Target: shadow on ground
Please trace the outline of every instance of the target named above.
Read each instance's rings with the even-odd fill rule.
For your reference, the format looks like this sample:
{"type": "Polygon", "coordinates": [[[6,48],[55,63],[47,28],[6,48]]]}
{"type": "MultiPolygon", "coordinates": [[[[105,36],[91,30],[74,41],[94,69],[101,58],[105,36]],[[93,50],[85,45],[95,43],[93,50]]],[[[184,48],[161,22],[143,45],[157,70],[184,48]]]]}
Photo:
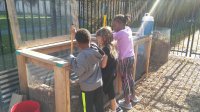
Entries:
{"type": "Polygon", "coordinates": [[[149,77],[139,83],[136,90],[137,94],[141,99],[141,102],[135,105],[133,109],[128,112],[137,111],[147,112],[162,111],[173,111],[171,112],[180,111],[186,111],[199,112],[200,110],[200,78],[200,74],[199,72],[200,68],[199,64],[200,60],[194,60],[172,56],[170,56],[168,62],[163,65],[156,70],[151,70],[149,77]]]}

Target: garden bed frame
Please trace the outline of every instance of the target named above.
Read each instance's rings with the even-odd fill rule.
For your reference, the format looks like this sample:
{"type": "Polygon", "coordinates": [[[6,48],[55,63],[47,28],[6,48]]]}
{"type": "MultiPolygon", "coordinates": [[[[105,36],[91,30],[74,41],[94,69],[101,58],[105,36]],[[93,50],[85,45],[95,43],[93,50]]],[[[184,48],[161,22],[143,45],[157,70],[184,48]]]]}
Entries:
{"type": "MultiPolygon", "coordinates": [[[[69,80],[70,72],[70,66],[68,61],[63,59],[48,55],[47,54],[51,53],[68,49],[70,49],[71,45],[72,42],[74,43],[76,41],[67,41],[67,35],[65,35],[58,37],[54,37],[46,39],[40,39],[32,41],[22,42],[20,32],[19,26],[18,22],[15,8],[13,0],[6,0],[8,7],[9,16],[10,20],[11,28],[13,34],[13,38],[15,45],[17,58],[18,72],[20,84],[20,89],[23,94],[29,95],[28,90],[27,67],[26,63],[33,63],[33,64],[41,66],[54,71],[55,91],[55,107],[56,107],[55,111],[58,112],[70,112],[70,78],[69,80]]],[[[142,44],[145,44],[147,53],[145,53],[147,58],[146,65],[146,72],[143,78],[147,76],[148,75],[149,61],[150,54],[151,48],[151,44],[152,38],[150,37],[145,37],[147,38],[143,38],[134,40],[134,44],[136,60],[137,62],[137,54],[138,46],[142,44]]],[[[121,91],[121,82],[118,77],[117,81],[118,81],[117,87],[119,94],[121,91]]],[[[136,63],[136,61],[133,66],[134,68],[134,73],[133,77],[135,80],[136,63]]]]}

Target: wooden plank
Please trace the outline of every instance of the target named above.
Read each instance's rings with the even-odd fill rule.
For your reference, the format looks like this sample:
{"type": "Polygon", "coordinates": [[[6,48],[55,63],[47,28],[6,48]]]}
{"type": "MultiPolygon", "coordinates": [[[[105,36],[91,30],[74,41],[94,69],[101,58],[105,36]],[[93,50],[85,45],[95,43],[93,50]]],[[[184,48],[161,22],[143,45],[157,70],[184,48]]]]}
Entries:
{"type": "Polygon", "coordinates": [[[149,40],[147,50],[146,56],[147,54],[146,58],[147,56],[146,67],[146,74],[148,77],[149,64],[151,51],[152,39],[152,37],[150,37],[149,40]]]}
{"type": "Polygon", "coordinates": [[[134,40],[134,44],[135,46],[138,45],[142,44],[148,41],[149,41],[150,38],[149,37],[145,37],[140,39],[134,40]]]}
{"type": "Polygon", "coordinates": [[[137,59],[138,49],[138,45],[137,45],[134,47],[135,51],[134,49],[135,53],[135,58],[133,68],[134,72],[133,70],[133,79],[135,80],[136,71],[137,59]]]}
{"type": "Polygon", "coordinates": [[[28,95],[28,89],[27,74],[26,61],[24,56],[20,55],[17,55],[17,59],[18,71],[20,86],[20,89],[22,93],[28,95]]]}
{"type": "Polygon", "coordinates": [[[19,26],[19,25],[17,17],[15,5],[14,0],[6,0],[6,1],[8,12],[10,24],[13,36],[14,44],[15,44],[15,48],[17,49],[21,46],[22,42],[21,37],[19,26]]]}
{"type": "Polygon", "coordinates": [[[46,45],[59,42],[63,42],[69,40],[70,36],[69,38],[69,35],[63,35],[61,36],[52,37],[48,38],[38,39],[29,41],[25,41],[23,45],[21,45],[19,49],[22,49],[35,47],[43,45],[46,45]]]}
{"type": "MultiPolygon", "coordinates": [[[[68,49],[70,49],[70,47],[71,41],[64,41],[64,42],[50,43],[52,44],[43,45],[35,47],[29,48],[27,48],[27,50],[31,50],[46,54],[48,54],[61,51],[68,49]]],[[[77,44],[75,40],[74,40],[73,40],[75,47],[77,44]]]]}
{"type": "Polygon", "coordinates": [[[35,51],[46,54],[49,54],[62,51],[67,51],[65,50],[69,49],[70,44],[67,45],[67,44],[59,46],[58,46],[46,48],[46,49],[35,50],[35,51]]]}
{"type": "Polygon", "coordinates": [[[53,70],[51,69],[53,69],[53,65],[45,63],[41,61],[31,58],[27,58],[27,62],[31,63],[35,65],[38,65],[47,69],[53,70]]]}
{"type": "Polygon", "coordinates": [[[54,73],[55,85],[55,100],[56,108],[56,112],[70,112],[70,86],[69,75],[70,75],[68,70],[67,72],[65,68],[61,68],[56,66],[54,66],[54,71],[55,75],[54,73]]]}
{"type": "Polygon", "coordinates": [[[10,105],[9,108],[9,112],[11,111],[11,109],[14,105],[15,104],[21,102],[23,98],[23,95],[20,95],[13,93],[11,99],[10,105]]]}
{"type": "Polygon", "coordinates": [[[47,64],[54,65],[58,65],[59,63],[59,65],[64,67],[67,66],[68,66],[68,62],[65,60],[52,56],[48,55],[33,51],[29,50],[19,50],[17,51],[21,53],[20,54],[28,58],[29,58],[40,61],[47,64]]]}
{"type": "MultiPolygon", "coordinates": [[[[64,41],[52,43],[44,45],[37,46],[28,48],[25,49],[30,50],[31,50],[46,54],[48,54],[64,50],[69,49],[70,49],[71,43],[71,41],[67,40],[69,41],[64,41]]],[[[74,46],[77,46],[77,44],[76,40],[73,40],[74,44],[73,42],[74,46]]],[[[91,38],[93,42],[96,42],[96,38],[94,37],[91,38]]]]}

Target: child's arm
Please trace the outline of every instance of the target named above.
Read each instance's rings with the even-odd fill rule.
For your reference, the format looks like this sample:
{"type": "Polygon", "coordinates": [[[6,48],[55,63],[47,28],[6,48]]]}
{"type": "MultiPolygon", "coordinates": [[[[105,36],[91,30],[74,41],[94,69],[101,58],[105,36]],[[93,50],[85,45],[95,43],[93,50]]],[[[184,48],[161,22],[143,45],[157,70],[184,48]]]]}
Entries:
{"type": "Polygon", "coordinates": [[[104,53],[102,60],[101,67],[104,68],[107,66],[108,57],[110,56],[110,49],[108,47],[104,47],[102,50],[104,53]]]}
{"type": "Polygon", "coordinates": [[[105,68],[107,64],[108,56],[105,54],[104,54],[101,61],[101,68],[105,68]]]}

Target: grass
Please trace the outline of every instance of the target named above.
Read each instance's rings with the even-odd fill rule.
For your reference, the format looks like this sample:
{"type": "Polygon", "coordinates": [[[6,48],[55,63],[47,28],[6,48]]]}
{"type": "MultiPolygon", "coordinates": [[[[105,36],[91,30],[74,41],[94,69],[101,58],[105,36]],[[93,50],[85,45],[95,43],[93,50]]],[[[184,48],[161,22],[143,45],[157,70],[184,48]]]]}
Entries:
{"type": "MultiPolygon", "coordinates": [[[[31,15],[26,15],[25,20],[23,16],[24,15],[19,15],[18,18],[19,25],[21,32],[22,40],[24,41],[29,40],[33,40],[39,38],[44,38],[51,37],[52,33],[52,19],[51,17],[40,16],[40,18],[39,19],[37,15],[33,15],[33,19],[32,20],[31,15]],[[33,32],[34,30],[34,34],[33,32]]],[[[57,35],[62,35],[66,34],[66,30],[68,32],[66,28],[66,25],[70,23],[63,17],[61,18],[57,18],[57,35]],[[62,28],[61,26],[62,24],[62,28]]],[[[6,17],[6,13],[4,12],[0,12],[0,30],[7,33],[8,27],[8,21],[6,17]]],[[[53,27],[56,31],[55,27],[53,27]]],[[[4,35],[3,37],[5,37],[4,35]]]]}
{"type": "Polygon", "coordinates": [[[1,47],[2,46],[3,51],[0,50],[2,52],[4,53],[2,54],[10,54],[12,49],[13,52],[15,48],[14,47],[13,39],[11,40],[11,44],[9,38],[8,39],[9,35],[7,34],[4,35],[3,34],[1,39],[2,39],[1,47]],[[12,46],[13,47],[10,47],[10,43],[12,46]]]}
{"type": "MultiPolygon", "coordinates": [[[[30,24],[32,20],[31,16],[26,16],[25,19],[22,17],[18,17],[19,24],[20,26],[24,26],[24,25],[26,21],[26,26],[27,28],[32,27],[32,24],[30,24]]],[[[8,29],[8,21],[5,15],[4,16],[0,15],[0,28],[1,30],[5,30],[8,29]]],[[[48,24],[50,24],[51,20],[51,18],[50,17],[44,18],[46,17],[40,17],[41,25],[41,26],[45,26],[46,24],[46,22],[42,22],[45,21],[46,21],[47,18],[47,25],[48,24]]],[[[39,21],[39,18],[35,16],[34,18],[33,16],[33,21],[39,21]]],[[[34,26],[38,26],[39,28],[39,22],[34,22],[34,26]]]]}

